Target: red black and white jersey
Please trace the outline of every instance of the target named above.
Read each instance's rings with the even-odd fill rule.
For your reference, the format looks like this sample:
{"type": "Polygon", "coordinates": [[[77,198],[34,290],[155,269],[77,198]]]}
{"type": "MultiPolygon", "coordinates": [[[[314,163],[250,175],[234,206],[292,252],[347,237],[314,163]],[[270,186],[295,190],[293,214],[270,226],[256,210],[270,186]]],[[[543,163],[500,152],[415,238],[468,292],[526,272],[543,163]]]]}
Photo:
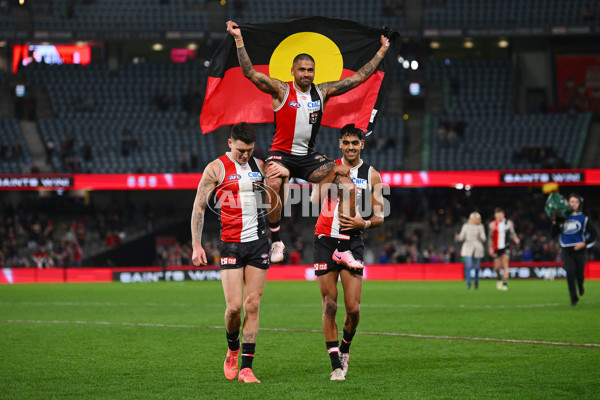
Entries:
{"type": "Polygon", "coordinates": [[[255,159],[251,158],[246,165],[239,164],[228,153],[218,158],[223,167],[223,177],[215,189],[215,195],[220,206],[221,240],[225,242],[247,242],[257,240],[266,233],[265,217],[266,211],[264,197],[264,191],[262,190],[263,174],[255,159]]]}
{"type": "Polygon", "coordinates": [[[509,243],[509,239],[511,234],[514,229],[512,227],[512,222],[507,219],[502,220],[504,221],[500,221],[494,220],[492,223],[493,227],[493,231],[491,234],[493,241],[493,249],[495,250],[504,249],[508,247],[509,243]]]}
{"type": "Polygon", "coordinates": [[[310,90],[306,92],[302,92],[296,88],[293,82],[288,82],[288,87],[282,103],[279,108],[275,110],[275,131],[273,140],[270,151],[279,151],[295,155],[305,155],[313,152],[323,113],[323,100],[321,92],[316,85],[312,84],[310,90]]]}
{"type": "MultiPolygon", "coordinates": [[[[330,193],[324,199],[318,219],[315,228],[315,235],[319,235],[346,240],[352,235],[360,234],[363,230],[354,230],[347,232],[349,234],[340,234],[340,229],[338,216],[340,211],[339,208],[339,199],[330,193]]],[[[372,213],[371,194],[373,190],[371,179],[372,166],[362,161],[350,170],[350,176],[356,188],[356,205],[358,205],[361,216],[366,220],[371,218],[372,213]]],[[[342,159],[334,160],[339,166],[343,163],[342,159]]]]}

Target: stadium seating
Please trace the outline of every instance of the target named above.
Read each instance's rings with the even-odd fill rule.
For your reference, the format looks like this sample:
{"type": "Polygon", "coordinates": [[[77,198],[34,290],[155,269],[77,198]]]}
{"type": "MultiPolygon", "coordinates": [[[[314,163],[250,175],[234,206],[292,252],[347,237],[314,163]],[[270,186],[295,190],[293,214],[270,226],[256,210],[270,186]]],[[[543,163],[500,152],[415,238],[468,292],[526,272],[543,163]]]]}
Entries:
{"type": "Polygon", "coordinates": [[[429,168],[433,170],[510,169],[533,169],[552,166],[577,166],[581,157],[589,124],[591,119],[590,115],[582,114],[572,116],[564,115],[513,115],[514,70],[509,60],[452,61],[434,61],[426,73],[429,81],[443,83],[443,103],[446,111],[445,115],[434,116],[428,132],[431,150],[429,168]],[[531,160],[517,155],[526,147],[551,147],[557,160],[549,159],[543,165],[542,160],[531,160]],[[462,121],[465,127],[463,132],[455,127],[457,121],[462,121]]]}
{"type": "MultiPolygon", "coordinates": [[[[585,137],[591,117],[589,114],[580,114],[573,116],[562,114],[540,114],[536,115],[521,115],[492,118],[488,117],[474,117],[467,120],[464,138],[457,139],[456,143],[444,143],[436,136],[436,130],[432,131],[432,153],[430,169],[437,170],[535,169],[552,167],[577,166],[582,153],[585,137]],[[525,147],[544,147],[552,148],[560,160],[546,160],[547,164],[543,164],[542,160],[532,161],[526,158],[517,156],[525,147]]],[[[439,116],[434,118],[433,126],[439,127],[441,120],[439,116]]]]}
{"type": "Polygon", "coordinates": [[[379,28],[385,25],[397,29],[404,28],[403,1],[392,1],[376,0],[372,1],[350,0],[343,2],[337,2],[314,0],[307,0],[303,2],[289,2],[274,0],[232,0],[234,3],[232,16],[238,23],[252,23],[312,16],[316,15],[333,18],[353,20],[369,26],[379,28]],[[384,7],[389,3],[389,10],[384,7]],[[310,14],[305,11],[310,9],[310,14]]]}
{"type": "Polygon", "coordinates": [[[93,147],[92,160],[86,161],[80,158],[80,172],[113,173],[136,172],[182,172],[186,170],[181,167],[182,153],[186,153],[190,164],[191,149],[197,150],[199,162],[195,170],[201,170],[214,156],[215,152],[212,137],[202,135],[196,119],[190,118],[182,106],[182,98],[189,93],[191,86],[206,82],[206,73],[193,64],[156,63],[152,64],[123,64],[117,71],[109,71],[106,65],[98,64],[85,67],[77,65],[31,65],[24,69],[26,82],[43,84],[47,89],[56,118],[39,119],[39,127],[44,142],[52,140],[59,150],[51,160],[55,171],[64,172],[66,167],[60,153],[60,144],[71,134],[75,140],[74,150],[80,149],[88,139],[93,147]],[[121,139],[130,139],[137,138],[137,146],[124,152],[121,139]],[[156,103],[157,97],[167,95],[168,101],[162,106],[156,103]]]}
{"type": "Polygon", "coordinates": [[[10,16],[0,15],[0,31],[14,31],[15,27],[15,24],[13,20],[10,16]]]}
{"type": "Polygon", "coordinates": [[[20,132],[18,121],[13,118],[0,118],[0,146],[6,145],[8,149],[5,155],[0,154],[0,174],[5,173],[21,173],[26,172],[31,163],[31,157],[25,142],[20,132]],[[23,153],[18,157],[13,150],[13,145],[17,142],[19,143],[23,153]]]}
{"type": "Polygon", "coordinates": [[[426,0],[424,4],[423,24],[424,28],[481,28],[514,26],[533,27],[544,27],[556,25],[574,25],[597,24],[596,21],[584,18],[589,8],[593,14],[598,15],[600,11],[599,3],[586,0],[562,0],[550,1],[536,0],[524,2],[513,0],[501,0],[490,3],[476,0],[426,0]]]}
{"type": "Polygon", "coordinates": [[[49,4],[36,5],[34,1],[32,6],[33,16],[33,26],[37,30],[109,31],[113,30],[138,31],[149,31],[184,30],[204,31],[209,24],[209,15],[203,7],[206,1],[202,0],[192,2],[185,0],[170,0],[166,1],[152,0],[130,0],[126,1],[116,0],[109,0],[81,2],[75,2],[70,8],[68,0],[51,0],[49,4]]]}

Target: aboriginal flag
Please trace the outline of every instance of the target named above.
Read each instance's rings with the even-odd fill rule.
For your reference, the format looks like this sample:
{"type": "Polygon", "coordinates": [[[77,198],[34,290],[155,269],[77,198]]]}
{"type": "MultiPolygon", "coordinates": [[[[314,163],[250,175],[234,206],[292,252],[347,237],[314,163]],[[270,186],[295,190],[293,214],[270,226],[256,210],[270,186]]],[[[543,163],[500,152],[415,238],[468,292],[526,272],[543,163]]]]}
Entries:
{"type": "MultiPolygon", "coordinates": [[[[291,69],[293,58],[300,53],[310,54],[315,60],[315,84],[343,79],[353,74],[372,59],[381,45],[380,35],[385,34],[390,40],[390,47],[378,70],[362,85],[344,94],[329,99],[321,124],[325,126],[340,128],[349,123],[353,123],[364,131],[371,132],[382,101],[385,82],[396,62],[395,38],[389,30],[371,28],[351,21],[317,17],[308,17],[285,22],[240,25],[246,49],[255,69],[283,82],[292,81],[291,69]]],[[[244,121],[250,123],[266,123],[274,121],[271,96],[260,91],[243,74],[238,62],[236,46],[233,38],[229,33],[214,54],[210,64],[206,94],[200,118],[202,133],[211,132],[219,127],[244,121]]]]}

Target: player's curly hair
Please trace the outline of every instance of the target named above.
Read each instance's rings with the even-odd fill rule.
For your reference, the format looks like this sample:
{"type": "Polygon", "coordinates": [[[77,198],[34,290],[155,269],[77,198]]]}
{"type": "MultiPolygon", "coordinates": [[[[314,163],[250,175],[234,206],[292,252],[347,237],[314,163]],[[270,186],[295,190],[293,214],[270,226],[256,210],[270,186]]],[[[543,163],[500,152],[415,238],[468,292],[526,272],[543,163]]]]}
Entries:
{"type": "Polygon", "coordinates": [[[240,123],[233,125],[231,129],[231,140],[240,140],[247,144],[251,144],[256,142],[256,132],[253,126],[245,122],[240,122],[240,123]]]}

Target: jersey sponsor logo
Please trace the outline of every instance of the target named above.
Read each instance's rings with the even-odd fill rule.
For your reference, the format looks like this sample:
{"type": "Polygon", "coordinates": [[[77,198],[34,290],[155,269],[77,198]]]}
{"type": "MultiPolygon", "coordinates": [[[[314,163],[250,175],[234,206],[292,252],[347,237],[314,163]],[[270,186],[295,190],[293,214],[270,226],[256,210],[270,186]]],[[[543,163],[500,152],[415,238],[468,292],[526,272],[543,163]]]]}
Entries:
{"type": "Polygon", "coordinates": [[[267,161],[272,160],[282,160],[282,156],[280,156],[272,155],[267,158],[267,161]]]}
{"type": "Polygon", "coordinates": [[[293,100],[289,102],[288,105],[293,108],[298,109],[302,106],[301,105],[299,102],[295,101],[294,102],[293,100]]]}
{"type": "Polygon", "coordinates": [[[563,228],[563,233],[566,234],[576,234],[580,232],[582,228],[581,222],[576,220],[569,220],[564,223],[563,228]]]}
{"type": "Polygon", "coordinates": [[[352,178],[353,183],[359,188],[362,189],[366,189],[368,184],[368,182],[366,179],[356,178],[352,178]]]}
{"type": "Polygon", "coordinates": [[[238,180],[241,179],[241,175],[237,174],[231,174],[227,179],[230,181],[238,180]]]}
{"type": "Polygon", "coordinates": [[[220,261],[221,265],[233,265],[237,264],[237,258],[233,257],[225,257],[220,259],[222,260],[220,261]]]}
{"type": "Polygon", "coordinates": [[[321,101],[319,100],[315,101],[309,102],[308,101],[307,106],[310,109],[308,110],[314,111],[319,110],[321,107],[321,101]]]}
{"type": "Polygon", "coordinates": [[[319,118],[319,111],[310,113],[310,118],[309,123],[312,124],[316,124],[318,122],[319,118]]]}
{"type": "Polygon", "coordinates": [[[317,271],[327,270],[327,263],[314,263],[314,270],[317,271]]]}
{"type": "Polygon", "coordinates": [[[248,172],[248,177],[253,178],[262,178],[262,176],[260,172],[248,172]]]}

